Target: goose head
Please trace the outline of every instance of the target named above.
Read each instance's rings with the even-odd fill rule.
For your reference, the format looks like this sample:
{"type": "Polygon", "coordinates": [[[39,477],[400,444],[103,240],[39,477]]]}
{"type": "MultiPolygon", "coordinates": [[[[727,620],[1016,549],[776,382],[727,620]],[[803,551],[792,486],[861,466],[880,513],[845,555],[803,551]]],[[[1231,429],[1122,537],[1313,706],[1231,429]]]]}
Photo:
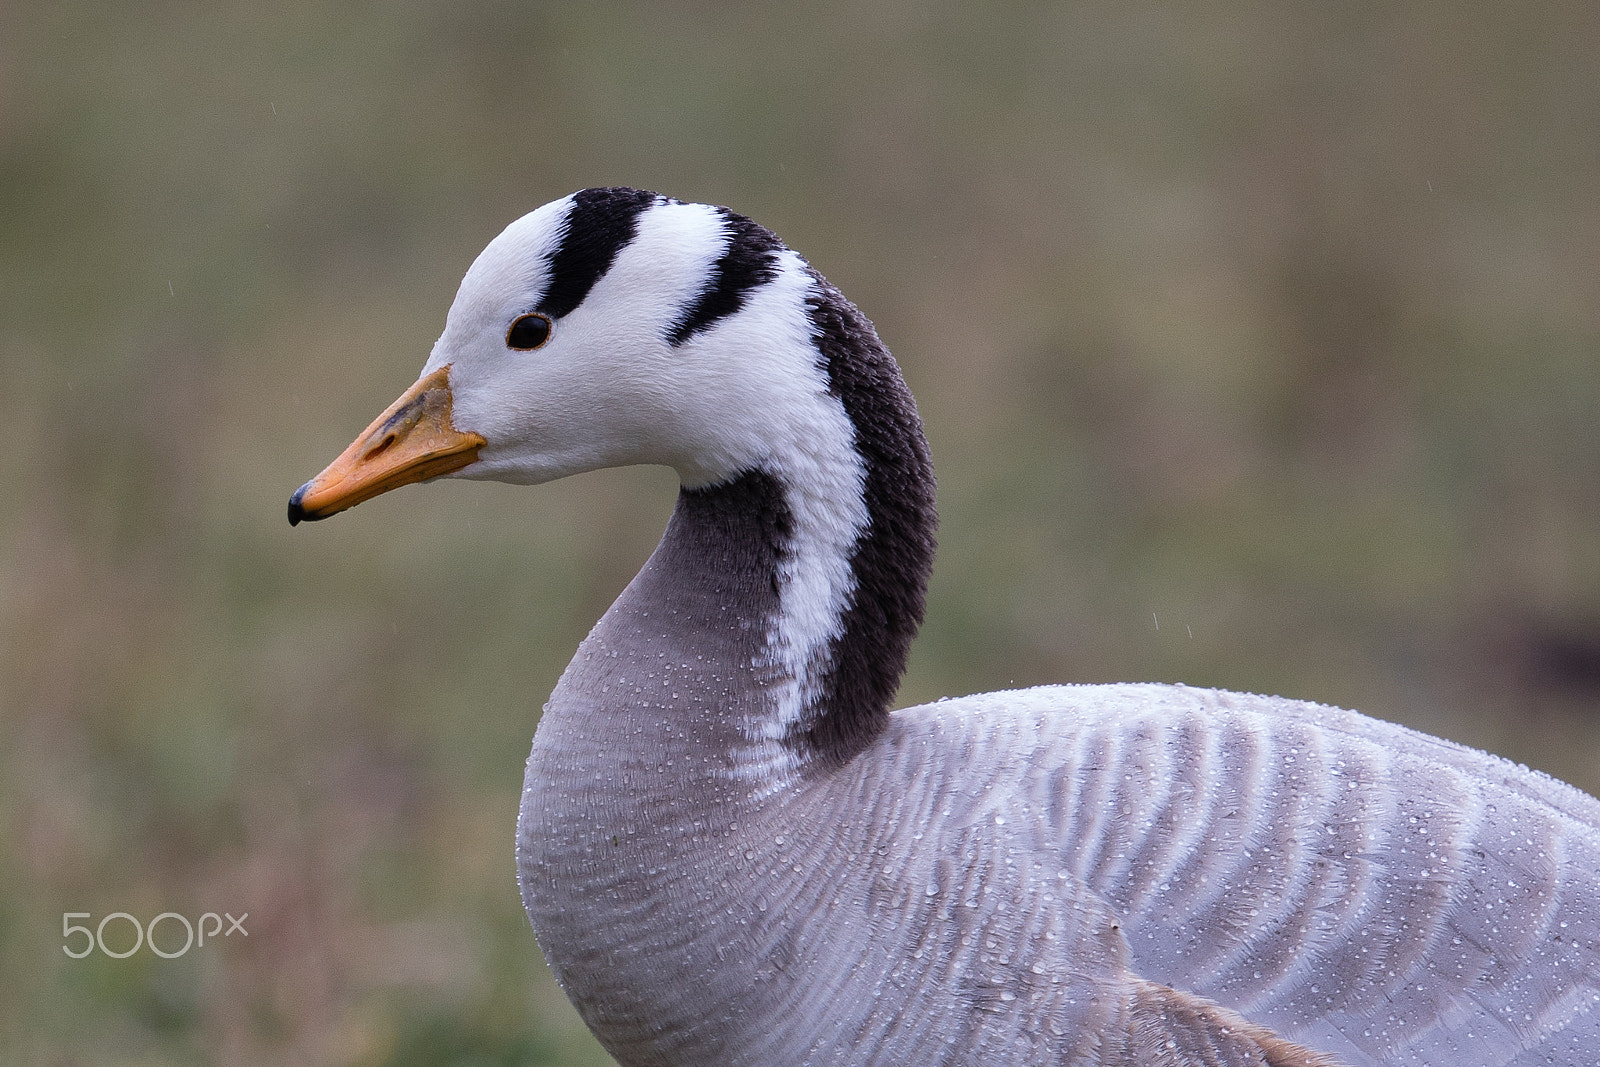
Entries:
{"type": "Polygon", "coordinates": [[[804,302],[815,277],[798,256],[753,222],[722,208],[680,202],[634,189],[588,189],[546,205],[515,221],[490,242],[467,271],[419,380],[370,425],[331,465],[292,495],[289,522],[321,519],[402,485],[445,476],[534,484],[605,467],[649,463],[673,466],[686,487],[712,484],[771,464],[778,455],[802,456],[850,430],[839,423],[837,404],[820,403],[814,328],[804,302]]]}

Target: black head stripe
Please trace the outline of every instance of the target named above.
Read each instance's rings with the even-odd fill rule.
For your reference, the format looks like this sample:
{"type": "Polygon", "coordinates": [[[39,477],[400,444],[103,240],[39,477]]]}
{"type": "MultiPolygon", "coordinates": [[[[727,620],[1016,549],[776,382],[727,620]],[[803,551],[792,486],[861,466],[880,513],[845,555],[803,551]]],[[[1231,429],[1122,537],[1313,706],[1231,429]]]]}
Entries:
{"type": "Polygon", "coordinates": [[[610,267],[620,249],[635,237],[639,215],[660,197],[654,193],[625,187],[588,188],[575,193],[559,245],[547,261],[550,283],[535,310],[556,320],[576,309],[610,267]]]}
{"type": "Polygon", "coordinates": [[[740,309],[750,291],[771,280],[777,274],[777,254],[783,247],[776,236],[753,220],[724,208],[717,208],[724,221],[723,228],[728,237],[728,243],[709,273],[707,285],[668,332],[669,344],[676,346],[740,309]]]}

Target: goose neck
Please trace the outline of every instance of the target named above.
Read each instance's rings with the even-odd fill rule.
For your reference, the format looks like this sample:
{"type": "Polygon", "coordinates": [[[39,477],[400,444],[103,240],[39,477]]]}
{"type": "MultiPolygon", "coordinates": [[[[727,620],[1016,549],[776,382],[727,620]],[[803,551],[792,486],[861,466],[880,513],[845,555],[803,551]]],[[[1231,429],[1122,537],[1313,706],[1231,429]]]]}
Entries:
{"type": "Polygon", "coordinates": [[[685,486],[658,549],[587,639],[557,689],[540,730],[583,729],[605,764],[674,762],[677,771],[761,795],[846,764],[887,728],[890,705],[918,625],[932,559],[935,518],[931,466],[914,405],[893,361],[859,312],[818,276],[807,304],[813,335],[816,387],[803,418],[773,421],[767,458],[738,475],[710,485],[685,486]]]}

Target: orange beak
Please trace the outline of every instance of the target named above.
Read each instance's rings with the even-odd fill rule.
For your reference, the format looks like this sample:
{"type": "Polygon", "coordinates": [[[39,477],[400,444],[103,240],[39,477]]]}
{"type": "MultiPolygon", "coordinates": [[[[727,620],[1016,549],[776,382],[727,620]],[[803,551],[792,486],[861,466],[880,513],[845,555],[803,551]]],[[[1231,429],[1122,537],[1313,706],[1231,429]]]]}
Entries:
{"type": "Polygon", "coordinates": [[[486,442],[480,434],[457,431],[451,421],[452,398],[446,365],[419,380],[374,421],[336,460],[292,495],[287,509],[290,525],[323,519],[400,486],[452,473],[473,463],[486,442]]]}

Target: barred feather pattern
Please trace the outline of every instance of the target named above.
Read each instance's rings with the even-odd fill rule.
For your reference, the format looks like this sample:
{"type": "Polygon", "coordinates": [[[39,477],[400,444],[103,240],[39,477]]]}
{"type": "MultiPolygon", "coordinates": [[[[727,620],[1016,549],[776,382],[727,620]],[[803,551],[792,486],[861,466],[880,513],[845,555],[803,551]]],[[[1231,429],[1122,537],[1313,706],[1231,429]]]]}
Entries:
{"type": "Polygon", "coordinates": [[[1594,889],[1600,802],[1556,781],[1494,757],[1335,708],[1270,698],[1166,686],[1096,686],[988,694],[895,712],[887,736],[831,779],[805,783],[780,803],[749,811],[726,797],[726,822],[696,803],[653,835],[656,880],[645,892],[626,862],[565,888],[579,899],[622,903],[580,936],[607,943],[575,1000],[621,1062],[1131,1064],[1590,1065],[1600,1044],[1600,904],[1594,889]],[[622,964],[651,958],[643,974],[622,964]]]}

